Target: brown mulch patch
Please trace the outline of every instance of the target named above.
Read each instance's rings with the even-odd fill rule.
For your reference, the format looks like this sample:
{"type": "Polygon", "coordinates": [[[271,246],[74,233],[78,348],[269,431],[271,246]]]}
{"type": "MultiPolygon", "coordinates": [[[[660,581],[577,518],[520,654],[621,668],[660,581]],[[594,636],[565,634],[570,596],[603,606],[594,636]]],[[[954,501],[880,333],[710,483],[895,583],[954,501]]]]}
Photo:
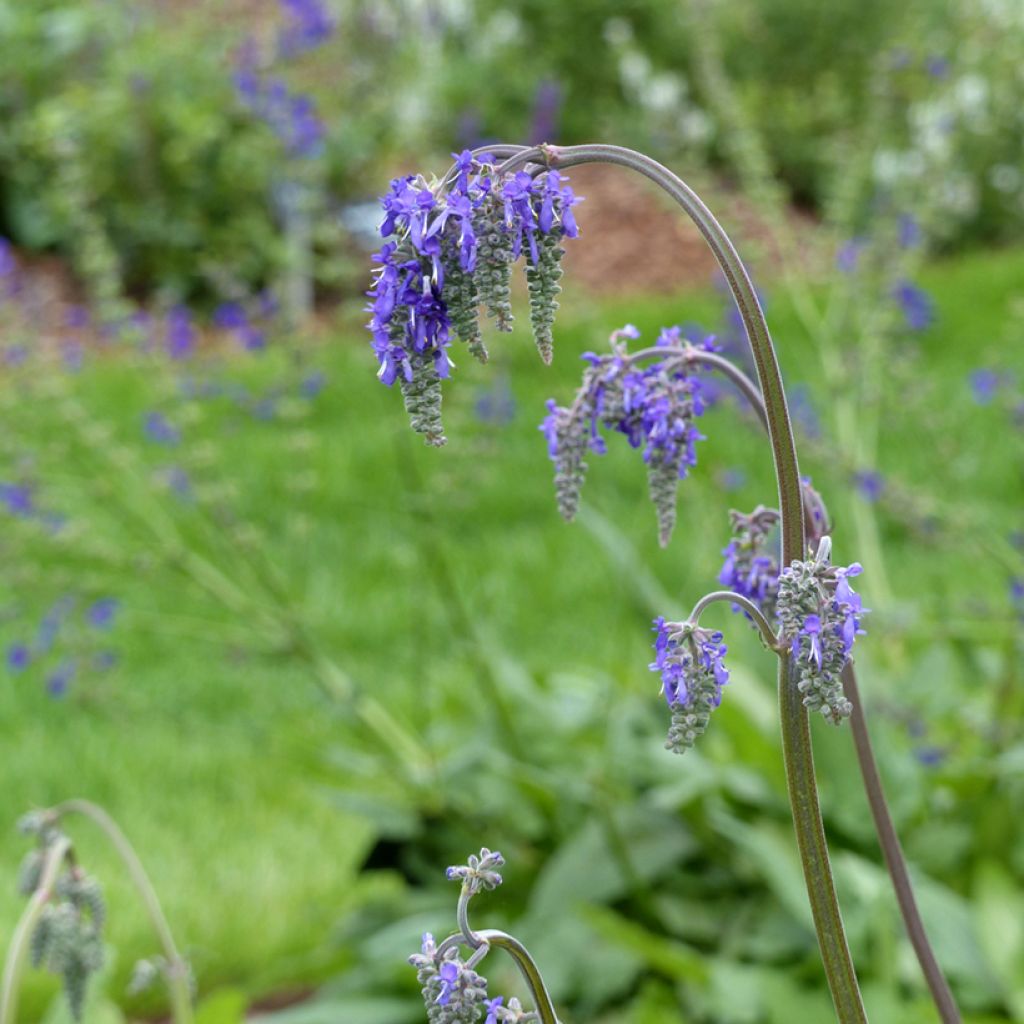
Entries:
{"type": "MultiPolygon", "coordinates": [[[[572,169],[569,176],[574,191],[586,199],[574,210],[580,228],[581,242],[567,244],[566,269],[575,282],[595,294],[673,293],[683,288],[707,286],[718,271],[716,260],[695,225],[654,185],[621,168],[591,164],[572,169]]],[[[770,278],[779,258],[772,229],[751,205],[721,183],[703,181],[691,183],[720,220],[758,279],[770,278]]],[[[794,210],[787,215],[787,225],[796,238],[805,270],[814,274],[827,264],[818,225],[809,217],[794,210]]]]}

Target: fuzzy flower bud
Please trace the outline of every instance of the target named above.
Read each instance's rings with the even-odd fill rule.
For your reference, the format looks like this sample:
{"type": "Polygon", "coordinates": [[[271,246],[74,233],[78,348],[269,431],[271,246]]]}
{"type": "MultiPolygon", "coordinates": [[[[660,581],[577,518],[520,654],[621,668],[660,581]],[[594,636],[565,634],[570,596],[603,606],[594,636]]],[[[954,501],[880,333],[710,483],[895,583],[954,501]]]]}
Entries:
{"type": "Polygon", "coordinates": [[[416,970],[430,1024],[474,1024],[479,1021],[479,1015],[487,1000],[487,980],[461,960],[454,946],[440,955],[431,933],[425,933],[420,953],[409,956],[409,962],[416,970]]]}
{"type": "Polygon", "coordinates": [[[493,890],[502,884],[502,877],[495,869],[506,863],[500,852],[482,848],[479,857],[470,854],[467,864],[447,867],[446,876],[449,880],[460,880],[465,890],[472,896],[482,890],[493,890]]]}
{"type": "Polygon", "coordinates": [[[657,659],[648,667],[661,674],[662,690],[671,712],[671,722],[665,748],[681,754],[693,745],[697,738],[705,732],[712,712],[720,703],[722,687],[728,683],[729,674],[722,660],[728,649],[721,643],[723,634],[700,628],[691,622],[669,623],[660,617],[653,622],[657,634],[654,645],[657,659]]]}
{"type": "MultiPolygon", "coordinates": [[[[734,537],[722,552],[725,559],[719,578],[720,582],[734,592],[748,598],[756,604],[770,622],[775,617],[779,583],[779,568],[778,559],[773,552],[777,547],[776,527],[781,517],[777,510],[759,506],[747,515],[730,509],[731,526],[734,537]]],[[[739,611],[739,605],[733,605],[733,611],[739,611]]]]}
{"type": "Polygon", "coordinates": [[[500,199],[495,195],[489,195],[480,206],[475,223],[478,239],[478,269],[475,275],[478,285],[480,299],[499,331],[511,332],[513,323],[511,296],[511,268],[515,259],[512,234],[505,227],[500,199]]]}
{"type": "Polygon", "coordinates": [[[705,408],[699,379],[688,372],[685,351],[666,351],[665,356],[641,369],[632,362],[620,338],[638,338],[637,328],[628,327],[614,333],[611,355],[584,354],[589,364],[573,404],[568,410],[548,402],[549,414],[541,428],[548,440],[549,453],[556,466],[556,489],[559,507],[566,519],[574,515],[586,465],[582,458],[587,449],[603,455],[607,448],[598,426],[623,434],[632,448],[639,448],[647,465],[650,494],[658,516],[660,542],[666,546],[675,525],[677,484],[697,462],[695,443],[703,438],[693,423],[705,408]]]}
{"type": "Polygon", "coordinates": [[[431,446],[438,447],[446,443],[441,416],[442,395],[441,380],[433,362],[414,357],[411,361],[411,379],[401,378],[400,385],[405,405],[413,431],[424,435],[426,443],[431,446]]]}
{"type": "MultiPolygon", "coordinates": [[[[836,725],[851,713],[852,707],[843,692],[840,673],[850,657],[855,637],[864,632],[860,624],[861,616],[869,610],[862,608],[861,597],[850,588],[849,578],[861,574],[862,568],[857,562],[845,568],[832,566],[826,556],[811,560],[794,562],[781,573],[778,600],[778,611],[784,639],[790,646],[795,665],[797,684],[808,710],[821,712],[827,721],[836,725]]],[[[827,551],[827,540],[819,552],[827,551]]]]}

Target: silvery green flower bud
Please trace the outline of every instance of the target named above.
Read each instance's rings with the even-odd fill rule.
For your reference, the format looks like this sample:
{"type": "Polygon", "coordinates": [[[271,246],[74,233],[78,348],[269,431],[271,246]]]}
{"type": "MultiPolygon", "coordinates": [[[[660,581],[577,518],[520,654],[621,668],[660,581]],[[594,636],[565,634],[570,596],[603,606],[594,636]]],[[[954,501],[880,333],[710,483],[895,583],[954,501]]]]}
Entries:
{"type": "Polygon", "coordinates": [[[433,360],[415,356],[410,360],[412,379],[408,381],[403,375],[398,378],[411,425],[414,431],[423,434],[428,445],[438,447],[446,443],[441,417],[442,393],[441,382],[433,360]]]}
{"type": "Polygon", "coordinates": [[[853,709],[843,693],[841,672],[849,658],[856,635],[863,633],[859,620],[867,610],[862,607],[860,596],[852,590],[847,579],[863,571],[857,562],[846,568],[831,566],[827,554],[831,543],[825,537],[816,559],[805,561],[796,560],[781,572],[778,599],[778,609],[783,639],[790,644],[797,684],[805,706],[812,711],[820,711],[828,722],[838,725],[853,709]]]}
{"type": "Polygon", "coordinates": [[[558,305],[557,297],[561,290],[559,282],[562,275],[561,261],[564,254],[559,232],[553,231],[538,236],[536,264],[528,257],[526,269],[530,306],[531,322],[536,345],[545,364],[550,364],[553,357],[553,342],[552,329],[558,305]]]}
{"type": "Polygon", "coordinates": [[[474,217],[473,225],[477,238],[477,264],[475,274],[478,285],[480,298],[490,317],[494,318],[498,330],[508,332],[512,330],[513,320],[511,297],[511,268],[514,261],[513,237],[504,224],[504,211],[499,197],[492,194],[482,202],[474,217]]]}
{"type": "Polygon", "coordinates": [[[452,232],[445,236],[442,245],[442,257],[444,269],[444,298],[455,335],[468,345],[470,353],[481,362],[487,362],[488,354],[482,339],[478,309],[480,302],[480,295],[475,273],[463,269],[457,241],[452,232]]]}

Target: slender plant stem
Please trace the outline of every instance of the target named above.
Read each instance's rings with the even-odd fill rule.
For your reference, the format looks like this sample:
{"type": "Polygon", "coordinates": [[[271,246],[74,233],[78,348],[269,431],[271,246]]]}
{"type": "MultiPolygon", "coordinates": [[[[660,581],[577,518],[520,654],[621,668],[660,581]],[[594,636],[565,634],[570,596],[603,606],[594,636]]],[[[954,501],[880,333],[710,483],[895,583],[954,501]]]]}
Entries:
{"type": "Polygon", "coordinates": [[[899,839],[890,814],[873,752],[853,664],[848,661],[842,672],[844,691],[853,708],[851,720],[855,746],[875,827],[909,937],[915,951],[943,1024],[960,1024],[962,1018],[954,998],[929,943],[924,925],[919,912],[899,839]]]}
{"type": "Polygon", "coordinates": [[[21,979],[27,963],[30,939],[51,895],[61,867],[71,851],[71,843],[67,837],[61,836],[47,848],[39,882],[16,926],[5,962],[0,993],[0,1024],[16,1024],[17,1014],[17,1002],[21,979]]]}
{"type": "Polygon", "coordinates": [[[502,949],[512,957],[531,992],[538,1017],[542,1024],[559,1024],[552,1001],[538,967],[526,947],[518,940],[504,932],[495,930],[473,931],[468,920],[469,904],[474,892],[465,884],[460,891],[457,913],[457,919],[460,932],[450,936],[438,946],[438,955],[462,943],[477,951],[493,948],[502,949]]]}
{"type": "MultiPolygon", "coordinates": [[[[621,165],[652,180],[674,199],[697,226],[717,259],[741,314],[752,350],[767,417],[767,426],[779,489],[783,565],[805,556],[805,541],[802,489],[791,424],[774,346],[753,285],[726,232],[695,193],[673,173],[649,157],[622,147],[597,144],[560,148],[545,146],[521,151],[506,160],[499,170],[502,174],[532,162],[562,168],[593,162],[621,165]]],[[[783,748],[789,796],[812,914],[831,993],[841,1024],[857,1024],[866,1018],[837,900],[819,806],[807,711],[790,673],[790,659],[780,655],[779,694],[783,748]]]]}
{"type": "Polygon", "coordinates": [[[552,1000],[539,969],[526,947],[518,940],[505,932],[487,929],[476,933],[478,938],[492,948],[502,949],[512,957],[532,995],[535,1011],[541,1024],[559,1024],[552,1000]]]}
{"type": "Polygon", "coordinates": [[[166,979],[171,998],[172,1018],[175,1024],[191,1024],[193,1017],[188,967],[178,950],[155,890],[138,856],[130,842],[112,817],[100,807],[86,800],[74,799],[55,806],[51,812],[56,819],[78,814],[92,821],[106,837],[120,857],[141,900],[160,943],[167,964],[166,979]]]}
{"type": "Polygon", "coordinates": [[[701,598],[693,608],[689,617],[690,622],[697,623],[701,614],[706,607],[715,602],[726,602],[740,607],[749,615],[756,625],[765,644],[770,650],[780,653],[779,638],[765,616],[753,601],[746,597],[731,591],[714,591],[701,598]]]}
{"type": "Polygon", "coordinates": [[[733,383],[749,402],[762,425],[767,432],[768,426],[767,412],[758,386],[732,362],[716,353],[704,350],[691,345],[682,346],[652,346],[630,354],[626,358],[626,362],[633,363],[649,358],[659,358],[677,359],[689,363],[698,363],[717,370],[733,383]]]}

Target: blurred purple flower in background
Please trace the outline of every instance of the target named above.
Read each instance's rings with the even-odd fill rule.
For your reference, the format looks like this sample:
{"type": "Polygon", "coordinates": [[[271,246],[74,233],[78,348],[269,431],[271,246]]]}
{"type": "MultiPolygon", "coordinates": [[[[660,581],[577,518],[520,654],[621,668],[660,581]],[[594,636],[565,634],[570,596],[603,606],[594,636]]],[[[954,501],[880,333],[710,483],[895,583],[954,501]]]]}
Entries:
{"type": "Polygon", "coordinates": [[[837,269],[844,273],[850,274],[856,271],[859,261],[860,255],[866,244],[866,240],[859,238],[852,238],[841,244],[836,255],[836,263],[837,269]]]}
{"type": "Polygon", "coordinates": [[[538,85],[535,93],[528,142],[533,145],[556,141],[559,131],[560,117],[564,96],[564,89],[556,79],[543,79],[538,85]]]}
{"type": "Polygon", "coordinates": [[[311,400],[316,398],[322,391],[326,385],[326,375],[321,371],[314,371],[303,378],[300,384],[300,393],[302,397],[311,400]]]}
{"type": "Polygon", "coordinates": [[[326,6],[321,0],[281,0],[281,5],[288,20],[278,37],[278,52],[283,57],[291,57],[316,47],[327,41],[334,32],[335,23],[326,6]]]}
{"type": "Polygon", "coordinates": [[[23,644],[17,643],[10,645],[7,651],[6,662],[9,671],[14,672],[20,672],[27,668],[31,661],[31,653],[28,647],[23,644]]]}
{"type": "Polygon", "coordinates": [[[516,412],[516,404],[507,377],[499,376],[495,380],[492,386],[478,391],[474,409],[477,419],[482,422],[500,426],[507,424],[513,420],[516,412]]]}
{"type": "Polygon", "coordinates": [[[189,310],[184,305],[176,305],[169,310],[166,316],[165,325],[166,330],[165,339],[166,352],[173,360],[180,360],[188,358],[194,351],[196,344],[196,332],[189,310]]]}
{"type": "Polygon", "coordinates": [[[86,611],[86,620],[92,628],[103,630],[110,629],[113,625],[120,606],[118,599],[110,597],[95,600],[86,611]]]}
{"type": "Polygon", "coordinates": [[[0,504],[4,505],[11,514],[21,517],[30,516],[34,511],[34,502],[30,486],[0,482],[0,504]]]}
{"type": "Polygon", "coordinates": [[[854,473],[854,482],[861,496],[870,502],[876,502],[881,498],[885,490],[885,479],[879,472],[872,470],[864,470],[854,473]]]}
{"type": "Polygon", "coordinates": [[[151,412],[145,415],[143,429],[146,438],[154,443],[174,446],[180,442],[180,431],[170,423],[161,412],[151,412]]]}
{"type": "Polygon", "coordinates": [[[979,405],[988,405],[994,400],[1002,381],[999,372],[989,368],[981,368],[972,372],[969,376],[969,383],[973,399],[979,405]]]}
{"type": "Polygon", "coordinates": [[[914,248],[921,244],[923,236],[920,226],[916,219],[911,214],[901,214],[898,219],[898,237],[899,245],[905,249],[914,248]]]}
{"type": "Polygon", "coordinates": [[[912,330],[917,331],[927,328],[934,320],[934,305],[929,295],[922,289],[906,278],[896,283],[891,294],[904,315],[907,326],[912,330]]]}
{"type": "Polygon", "coordinates": [[[46,689],[51,697],[58,698],[64,696],[74,677],[77,663],[73,660],[69,659],[60,664],[48,677],[46,681],[46,689]]]}

